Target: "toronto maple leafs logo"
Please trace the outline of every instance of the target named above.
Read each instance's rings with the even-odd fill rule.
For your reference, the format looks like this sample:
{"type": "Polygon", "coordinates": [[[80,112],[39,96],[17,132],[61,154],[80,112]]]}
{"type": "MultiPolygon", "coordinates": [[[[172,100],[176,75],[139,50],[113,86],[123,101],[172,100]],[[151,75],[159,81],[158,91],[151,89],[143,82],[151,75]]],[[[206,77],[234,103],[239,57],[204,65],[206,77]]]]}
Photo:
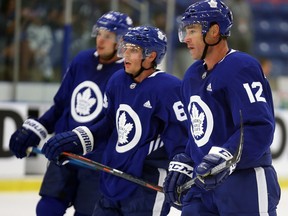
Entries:
{"type": "Polygon", "coordinates": [[[71,99],[71,114],[74,120],[80,123],[88,122],[93,120],[98,116],[101,111],[103,107],[103,98],[102,93],[98,86],[98,85],[91,81],[85,81],[81,83],[73,90],[73,91],[71,99]]]}
{"type": "Polygon", "coordinates": [[[217,4],[216,0],[212,0],[209,2],[207,3],[209,4],[211,8],[217,8],[217,4]]]}
{"type": "Polygon", "coordinates": [[[133,23],[132,19],[129,17],[126,18],[126,22],[128,25],[132,25],[133,23]]]}
{"type": "Polygon", "coordinates": [[[118,134],[118,141],[121,145],[122,144],[128,143],[128,135],[132,129],[133,128],[133,124],[127,122],[127,120],[125,112],[124,112],[120,115],[119,119],[118,134]]]}
{"type": "Polygon", "coordinates": [[[116,117],[116,124],[118,135],[118,141],[115,148],[118,153],[124,153],[134,148],[138,143],[141,137],[142,133],[142,128],[139,116],[138,115],[128,104],[120,104],[118,110],[117,108],[116,117]]]}
{"type": "Polygon", "coordinates": [[[194,103],[192,106],[192,112],[191,117],[193,129],[194,136],[197,138],[203,135],[204,133],[203,128],[203,124],[205,117],[204,113],[203,112],[199,113],[199,111],[196,107],[194,103]]]}
{"type": "Polygon", "coordinates": [[[164,33],[159,30],[158,29],[157,34],[159,39],[165,41],[167,41],[167,39],[164,33]]]}
{"type": "Polygon", "coordinates": [[[96,102],[96,98],[92,98],[91,88],[88,88],[82,93],[79,92],[77,95],[76,104],[76,112],[80,115],[89,115],[90,113],[91,108],[96,102]]]}
{"type": "Polygon", "coordinates": [[[115,17],[112,13],[108,13],[109,14],[105,14],[103,17],[109,20],[116,21],[117,20],[116,15],[115,17]]]}
{"type": "Polygon", "coordinates": [[[191,124],[190,130],[196,144],[200,147],[206,144],[209,140],[210,136],[211,136],[214,124],[212,112],[205,102],[198,96],[194,96],[196,95],[190,97],[190,101],[188,106],[188,110],[190,114],[190,122],[191,120],[190,126],[191,124]]]}

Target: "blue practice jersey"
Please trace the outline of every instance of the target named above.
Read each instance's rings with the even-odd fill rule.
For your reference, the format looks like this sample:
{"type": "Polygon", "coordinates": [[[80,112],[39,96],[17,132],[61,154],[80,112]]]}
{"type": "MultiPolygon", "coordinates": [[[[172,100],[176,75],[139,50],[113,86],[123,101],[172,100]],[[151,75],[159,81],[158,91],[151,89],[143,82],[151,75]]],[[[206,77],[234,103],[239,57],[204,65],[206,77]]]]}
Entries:
{"type": "Polygon", "coordinates": [[[95,49],[90,49],[79,53],[73,60],[69,66],[64,77],[60,87],[54,98],[54,104],[39,120],[46,128],[50,134],[53,132],[57,133],[71,130],[80,125],[84,126],[88,126],[93,124],[102,118],[103,100],[103,95],[107,82],[113,73],[123,67],[123,59],[117,61],[113,63],[105,64],[99,63],[98,55],[95,49]]]}
{"type": "MultiPolygon", "coordinates": [[[[175,77],[162,71],[155,72],[140,83],[135,83],[131,77],[122,69],[115,73],[109,81],[107,85],[106,100],[104,98],[104,104],[106,115],[101,124],[95,125],[92,130],[95,137],[95,145],[97,145],[97,138],[110,129],[110,137],[103,156],[103,163],[107,165],[135,176],[141,177],[143,166],[152,166],[167,169],[169,162],[175,154],[184,151],[188,136],[186,125],[186,117],[180,97],[180,93],[181,81],[175,77]]],[[[134,191],[137,185],[113,175],[104,173],[102,180],[102,188],[105,195],[114,200],[122,199],[126,197],[134,191]]],[[[153,183],[158,184],[158,182],[153,183]]]]}
{"type": "Polygon", "coordinates": [[[252,167],[271,165],[272,160],[269,148],[273,140],[274,129],[275,125],[274,120],[274,114],[272,96],[270,87],[266,78],[263,74],[261,67],[257,60],[246,54],[232,49],[212,70],[206,71],[203,60],[197,61],[188,68],[183,81],[182,90],[183,101],[184,107],[188,116],[189,130],[189,142],[187,152],[191,157],[195,161],[196,165],[200,163],[204,155],[207,155],[212,146],[219,146],[227,149],[234,155],[239,144],[240,134],[240,109],[242,112],[244,127],[244,142],[241,160],[237,165],[237,169],[252,167]]]}

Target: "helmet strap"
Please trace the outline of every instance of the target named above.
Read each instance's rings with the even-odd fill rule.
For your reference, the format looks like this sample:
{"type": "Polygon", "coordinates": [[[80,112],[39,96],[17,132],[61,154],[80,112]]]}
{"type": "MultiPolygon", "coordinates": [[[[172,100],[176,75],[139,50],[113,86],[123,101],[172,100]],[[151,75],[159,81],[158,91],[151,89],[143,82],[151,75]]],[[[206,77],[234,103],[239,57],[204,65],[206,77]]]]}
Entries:
{"type": "Polygon", "coordinates": [[[217,42],[213,44],[208,44],[206,41],[206,34],[207,36],[206,32],[203,36],[203,41],[205,44],[205,45],[201,58],[202,61],[206,56],[207,52],[209,46],[214,46],[218,44],[219,44],[222,39],[222,37],[220,36],[217,42]]]}
{"type": "MultiPolygon", "coordinates": [[[[204,58],[206,57],[207,51],[208,50],[208,47],[209,45],[207,43],[205,43],[205,47],[204,47],[203,53],[202,53],[201,60],[204,60],[204,58]]],[[[203,39],[204,40],[204,39],[203,39]]],[[[204,42],[205,42],[205,41],[204,42]]]]}
{"type": "Polygon", "coordinates": [[[143,71],[148,70],[154,68],[155,68],[155,64],[152,64],[152,66],[148,68],[144,68],[143,65],[143,61],[146,59],[142,59],[141,63],[141,67],[135,75],[129,74],[133,80],[134,79],[137,78],[139,75],[143,73],[143,71]]]}

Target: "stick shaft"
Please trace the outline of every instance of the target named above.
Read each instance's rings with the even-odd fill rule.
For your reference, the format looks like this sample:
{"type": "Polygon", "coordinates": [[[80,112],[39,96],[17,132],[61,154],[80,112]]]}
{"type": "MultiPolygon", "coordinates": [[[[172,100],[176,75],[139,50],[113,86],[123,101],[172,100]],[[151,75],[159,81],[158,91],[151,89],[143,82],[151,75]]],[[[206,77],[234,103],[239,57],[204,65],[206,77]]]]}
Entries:
{"type": "MultiPolygon", "coordinates": [[[[62,157],[67,158],[69,163],[82,167],[97,171],[98,170],[100,170],[111,174],[122,178],[137,184],[151,189],[163,193],[163,187],[150,183],[149,183],[144,180],[121,171],[102,164],[79,155],[73,154],[74,153],[63,152],[61,155],[62,157]]],[[[33,152],[38,154],[42,154],[40,149],[34,147],[28,149],[28,152],[33,152]]]]}
{"type": "Polygon", "coordinates": [[[84,157],[71,153],[64,152],[63,151],[62,156],[66,157],[74,162],[83,163],[88,166],[96,168],[94,169],[97,170],[101,170],[103,171],[122,178],[148,188],[161,192],[163,192],[163,188],[160,186],[149,183],[139,178],[126,173],[121,171],[102,164],[84,157]]]}

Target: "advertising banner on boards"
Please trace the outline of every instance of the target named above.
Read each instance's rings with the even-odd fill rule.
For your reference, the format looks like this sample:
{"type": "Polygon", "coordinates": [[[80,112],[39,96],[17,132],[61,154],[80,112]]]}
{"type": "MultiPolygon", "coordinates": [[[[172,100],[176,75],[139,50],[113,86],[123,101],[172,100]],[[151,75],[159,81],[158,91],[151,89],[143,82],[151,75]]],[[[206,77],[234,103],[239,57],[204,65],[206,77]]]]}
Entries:
{"type": "MultiPolygon", "coordinates": [[[[35,104],[6,102],[8,103],[0,102],[0,158],[1,176],[22,176],[26,174],[44,174],[47,165],[47,161],[43,155],[35,155],[27,159],[17,159],[9,150],[9,140],[11,135],[16,129],[20,127],[28,116],[36,118],[47,110],[50,106],[50,104],[35,104]]],[[[288,170],[286,166],[288,163],[288,140],[287,136],[288,128],[288,110],[275,110],[276,127],[275,134],[271,150],[273,157],[273,164],[278,173],[278,177],[284,179],[288,179],[288,170]]]]}

